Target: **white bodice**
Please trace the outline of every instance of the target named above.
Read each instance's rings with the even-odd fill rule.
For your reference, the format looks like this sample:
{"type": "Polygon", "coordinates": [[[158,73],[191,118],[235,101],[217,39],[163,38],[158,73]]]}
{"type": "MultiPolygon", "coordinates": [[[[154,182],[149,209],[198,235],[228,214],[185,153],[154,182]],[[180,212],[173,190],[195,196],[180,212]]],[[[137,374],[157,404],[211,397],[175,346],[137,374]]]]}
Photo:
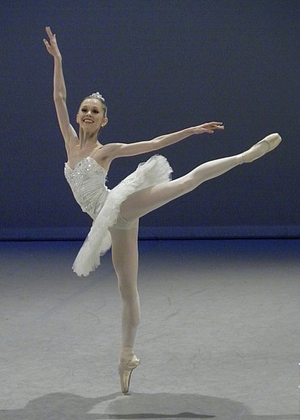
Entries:
{"type": "Polygon", "coordinates": [[[105,184],[106,180],[107,171],[102,167],[91,157],[83,158],[72,170],[66,163],[64,170],[65,177],[71,188],[75,198],[82,210],[90,215],[94,219],[96,218],[104,204],[109,191],[105,184]]]}

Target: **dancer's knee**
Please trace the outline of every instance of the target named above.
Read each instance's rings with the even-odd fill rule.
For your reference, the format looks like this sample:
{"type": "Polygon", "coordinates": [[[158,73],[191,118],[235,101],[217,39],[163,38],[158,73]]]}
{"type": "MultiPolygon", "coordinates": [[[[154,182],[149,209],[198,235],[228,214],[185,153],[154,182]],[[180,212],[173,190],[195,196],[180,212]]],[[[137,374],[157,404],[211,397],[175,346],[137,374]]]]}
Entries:
{"type": "Polygon", "coordinates": [[[178,179],[178,189],[180,193],[180,195],[182,195],[191,191],[195,189],[197,185],[192,173],[190,173],[178,179]]]}
{"type": "Polygon", "coordinates": [[[118,287],[121,298],[126,301],[132,301],[138,298],[138,293],[136,284],[133,284],[130,282],[119,281],[118,283],[118,287]]]}

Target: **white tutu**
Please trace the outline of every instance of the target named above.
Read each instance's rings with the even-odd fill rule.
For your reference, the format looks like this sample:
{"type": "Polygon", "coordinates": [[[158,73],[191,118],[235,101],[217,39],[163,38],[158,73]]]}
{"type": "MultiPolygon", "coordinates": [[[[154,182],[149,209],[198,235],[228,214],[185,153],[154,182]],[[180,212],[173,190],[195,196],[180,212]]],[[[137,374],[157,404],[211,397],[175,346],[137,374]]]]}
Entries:
{"type": "Polygon", "coordinates": [[[119,184],[108,193],[106,200],[99,213],[94,221],[89,233],[74,262],[73,267],[73,271],[79,276],[86,276],[100,265],[100,258],[111,246],[111,236],[108,229],[116,224],[119,214],[121,204],[128,196],[137,191],[165,182],[169,182],[171,178],[172,169],[164,156],[156,155],[145,162],[140,164],[134,172],[127,177],[119,184]]]}

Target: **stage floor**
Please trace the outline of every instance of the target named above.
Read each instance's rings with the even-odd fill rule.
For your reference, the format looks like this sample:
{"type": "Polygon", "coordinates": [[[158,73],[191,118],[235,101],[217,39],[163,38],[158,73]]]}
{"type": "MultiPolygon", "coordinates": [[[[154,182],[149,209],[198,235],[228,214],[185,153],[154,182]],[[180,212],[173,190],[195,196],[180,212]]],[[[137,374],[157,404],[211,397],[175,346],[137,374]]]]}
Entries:
{"type": "Polygon", "coordinates": [[[200,419],[231,420],[299,420],[300,394],[300,240],[176,240],[170,241],[140,241],[139,289],[142,311],[142,318],[135,349],[142,365],[132,374],[131,395],[125,397],[120,393],[117,366],[120,343],[120,300],[109,254],[102,258],[101,267],[87,278],[79,278],[70,269],[81,242],[0,242],[0,249],[0,344],[1,348],[0,369],[0,420],[86,420],[109,419],[200,419]]]}

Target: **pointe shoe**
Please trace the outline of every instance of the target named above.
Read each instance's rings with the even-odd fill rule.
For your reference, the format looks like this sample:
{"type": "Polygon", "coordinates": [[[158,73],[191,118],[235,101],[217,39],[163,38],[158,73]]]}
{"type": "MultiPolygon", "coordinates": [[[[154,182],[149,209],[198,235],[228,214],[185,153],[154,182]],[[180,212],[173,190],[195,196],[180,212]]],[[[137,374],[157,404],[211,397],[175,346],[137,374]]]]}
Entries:
{"type": "Polygon", "coordinates": [[[265,142],[268,144],[269,148],[267,152],[265,153],[267,153],[273,150],[279,145],[282,140],[281,136],[277,133],[272,133],[264,138],[255,144],[258,145],[264,142],[265,142]]]}
{"type": "Polygon", "coordinates": [[[131,355],[129,359],[120,358],[119,369],[119,371],[121,390],[123,394],[127,394],[129,390],[131,376],[132,372],[135,368],[139,366],[140,362],[140,361],[135,355],[131,355]]]}
{"type": "Polygon", "coordinates": [[[252,162],[257,159],[258,159],[263,156],[267,153],[273,150],[279,145],[282,140],[282,139],[278,133],[272,133],[261,140],[254,145],[247,151],[243,153],[242,154],[242,158],[243,162],[248,163],[252,162]],[[267,150],[263,150],[259,153],[258,147],[256,147],[265,143],[268,147],[267,150]]]}

